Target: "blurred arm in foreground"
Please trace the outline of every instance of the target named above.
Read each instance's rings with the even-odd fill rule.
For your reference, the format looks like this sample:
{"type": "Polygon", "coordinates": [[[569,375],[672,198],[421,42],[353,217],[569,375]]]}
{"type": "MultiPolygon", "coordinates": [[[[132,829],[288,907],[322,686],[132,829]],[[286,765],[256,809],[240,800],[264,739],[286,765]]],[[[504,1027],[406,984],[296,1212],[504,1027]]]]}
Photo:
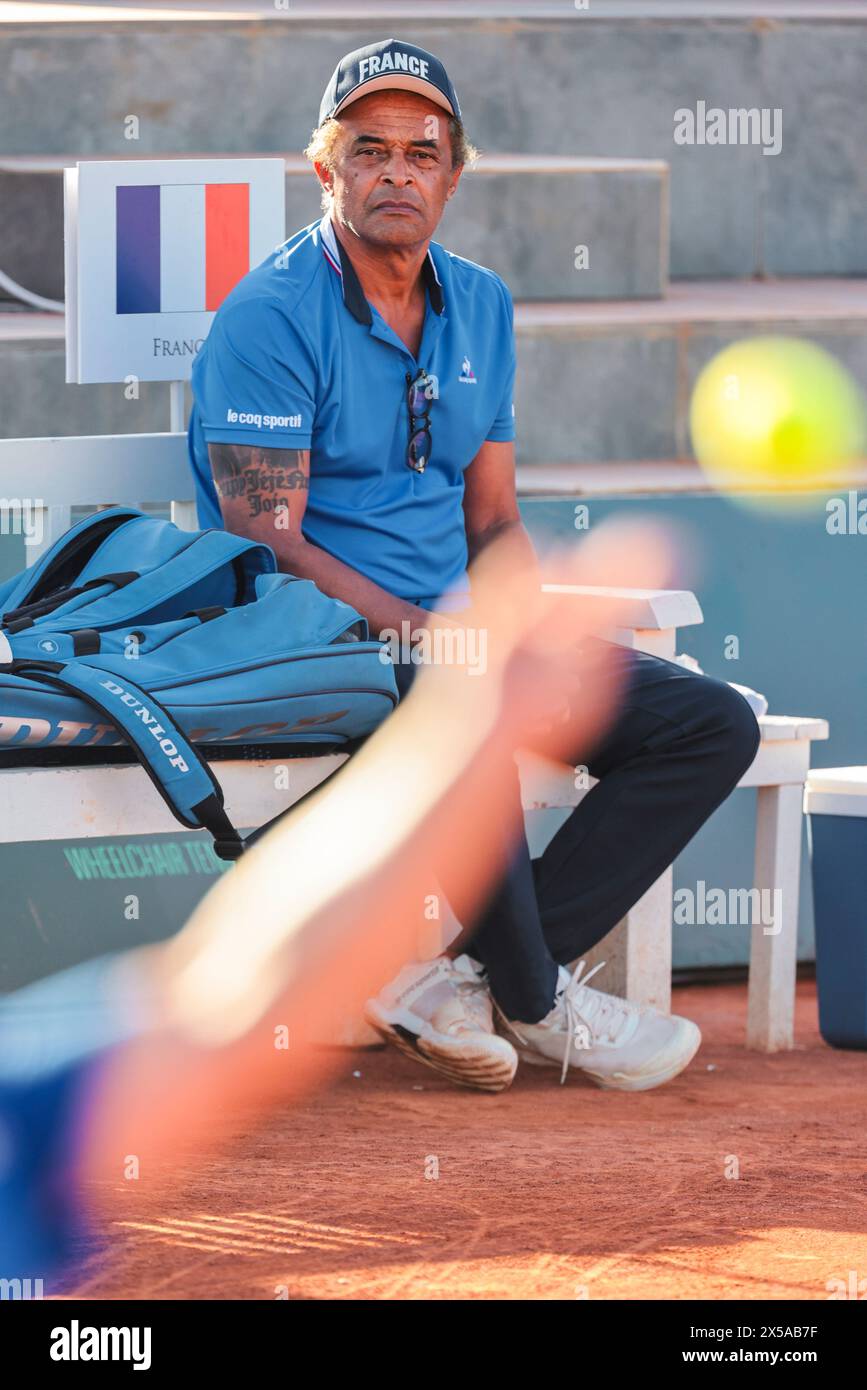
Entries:
{"type": "MultiPolygon", "coordinates": [[[[177,1138],[213,1140],[215,1117],[223,1123],[237,1106],[261,1106],[299,1096],[334,1065],[334,1056],[305,1041],[322,1008],[351,1011],[412,955],[419,903],[436,863],[449,860],[463,903],[479,902],[495,871],[496,820],[515,747],[531,746],[552,755],[591,742],[613,717],[617,706],[616,676],[601,643],[581,669],[581,697],[567,721],[541,734],[553,691],[575,689],[575,644],[594,634],[574,597],[541,593],[535,571],[515,572],[514,553],[493,546],[481,557],[472,579],[475,598],[471,621],[487,633],[487,671],[453,665],[426,666],[407,699],[334,781],[276,827],[215,886],[177,938],[126,963],[150,979],[160,1005],[153,1031],[127,1046],[106,1073],[93,1113],[85,1170],[117,1173],[121,1153],[151,1154],[170,1149],[177,1138]],[[289,1049],[274,1048],[277,1027],[288,1029],[289,1049]]],[[[556,563],[559,583],[661,587],[667,578],[666,544],[651,528],[611,526],[556,563]]],[[[605,613],[594,608],[593,625],[617,625],[615,601],[605,613]]]]}
{"type": "MultiPolygon", "coordinates": [[[[516,747],[532,747],[554,756],[591,743],[617,713],[617,678],[604,643],[591,643],[586,660],[579,660],[580,701],[572,703],[569,719],[542,733],[554,693],[576,690],[576,644],[618,621],[618,604],[584,614],[573,596],[541,593],[537,570],[516,568],[514,550],[493,543],[474,568],[472,622],[486,634],[486,668],[436,663],[423,669],[409,696],[334,781],[274,827],[209,893],[181,933],[167,944],[129,952],[110,964],[103,986],[111,1002],[137,1020],[128,1039],[105,1046],[98,1037],[63,1056],[68,1025],[58,1009],[59,1056],[39,1076],[11,1086],[0,1075],[0,1114],[10,1114],[16,1142],[52,1166],[46,1182],[56,1194],[59,1165],[69,1204],[82,1179],[118,1180],[127,1155],[137,1156],[142,1179],[155,1180],[158,1162],[192,1146],[211,1147],[255,1111],[295,1100],[335,1067],[336,1057],[307,1040],[321,1011],[354,1010],[414,952],[420,898],[429,890],[435,864],[447,861],[464,904],[479,903],[497,871],[496,845],[502,841],[504,796],[516,747]],[[274,1045],[278,1028],[289,1046],[274,1045]],[[35,1147],[27,1127],[39,1127],[35,1147]]],[[[563,584],[661,587],[668,577],[667,544],[658,531],[642,526],[609,526],[557,560],[556,579],[563,584]]],[[[33,1161],[19,1165],[25,1195],[38,1182],[33,1161]]],[[[26,1201],[19,1208],[18,1229],[29,1220],[26,1201]]]]}

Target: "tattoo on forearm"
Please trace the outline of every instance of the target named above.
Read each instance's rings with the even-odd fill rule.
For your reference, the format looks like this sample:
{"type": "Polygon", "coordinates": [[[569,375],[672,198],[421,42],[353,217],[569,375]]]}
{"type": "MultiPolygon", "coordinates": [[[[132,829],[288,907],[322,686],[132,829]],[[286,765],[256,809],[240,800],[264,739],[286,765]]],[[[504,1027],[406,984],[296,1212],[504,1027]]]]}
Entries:
{"type": "Polygon", "coordinates": [[[307,451],[296,450],[262,449],[244,445],[210,444],[209,455],[216,491],[221,500],[244,498],[248,504],[248,516],[252,519],[263,514],[289,510],[288,492],[309,489],[309,456],[307,451]]]}

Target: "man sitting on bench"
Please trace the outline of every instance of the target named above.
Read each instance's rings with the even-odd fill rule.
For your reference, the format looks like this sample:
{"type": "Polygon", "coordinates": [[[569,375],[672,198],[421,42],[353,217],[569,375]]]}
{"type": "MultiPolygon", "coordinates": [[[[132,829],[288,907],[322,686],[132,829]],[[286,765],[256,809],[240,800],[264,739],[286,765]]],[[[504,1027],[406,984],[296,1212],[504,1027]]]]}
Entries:
{"type": "MultiPolygon", "coordinates": [[[[471,151],[453,85],[436,57],[408,43],[389,39],[345,56],[327,87],[308,152],[322,187],[325,215],[247,275],[224,301],[195,364],[189,442],[202,526],[217,525],[271,544],[281,569],[306,578],[366,616],[373,636],[450,626],[472,617],[466,564],[496,538],[507,540],[521,566],[533,555],[515,496],[514,347],[511,295],[498,275],[446,251],[431,239],[471,151]]],[[[368,1007],[368,1018],[387,1040],[460,1084],[496,1091],[510,1084],[519,1060],[581,1070],[599,1085],[640,1091],[670,1080],[690,1062],[701,1040],[695,1024],[590,988],[581,957],[629,911],[736,785],[758,750],[759,729],[747,702],[727,685],[625,647],[619,651],[625,690],[621,711],[586,763],[599,784],[581,801],[538,860],[504,834],[500,883],[464,939],[465,954],[407,967],[368,1007]]],[[[405,661],[395,668],[403,692],[418,667],[405,661]]],[[[565,383],[561,409],[572,409],[565,383]]],[[[516,770],[511,795],[521,798],[516,770]]]]}

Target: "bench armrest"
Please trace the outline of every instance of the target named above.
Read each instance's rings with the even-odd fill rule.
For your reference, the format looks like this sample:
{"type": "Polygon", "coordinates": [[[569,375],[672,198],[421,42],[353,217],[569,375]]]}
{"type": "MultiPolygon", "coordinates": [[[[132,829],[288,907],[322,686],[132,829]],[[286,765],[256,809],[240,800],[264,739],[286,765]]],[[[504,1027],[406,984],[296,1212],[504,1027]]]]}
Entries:
{"type": "Polygon", "coordinates": [[[568,585],[544,584],[544,591],[580,596],[585,603],[596,598],[603,600],[616,598],[624,602],[622,626],[632,630],[660,631],[703,623],[703,613],[693,592],[680,590],[649,590],[568,585]]]}

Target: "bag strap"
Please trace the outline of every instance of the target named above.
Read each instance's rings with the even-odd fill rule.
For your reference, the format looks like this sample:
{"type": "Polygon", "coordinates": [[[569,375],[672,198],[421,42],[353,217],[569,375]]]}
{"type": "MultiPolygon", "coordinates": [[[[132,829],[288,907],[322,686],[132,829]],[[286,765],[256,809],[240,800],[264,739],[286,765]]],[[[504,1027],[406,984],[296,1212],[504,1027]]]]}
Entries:
{"type": "Polygon", "coordinates": [[[106,540],[121,526],[138,518],[144,519],[144,513],[135,508],[115,507],[102,512],[96,512],[80,521],[61,536],[31,565],[17,576],[7,595],[10,606],[16,607],[28,605],[49,592],[70,586],[106,540]]]}
{"type": "Polygon", "coordinates": [[[88,665],[85,661],[51,662],[20,658],[4,665],[4,669],[78,695],[107,719],[128,744],[177,819],[190,829],[206,829],[213,835],[215,852],[223,859],[236,860],[244,851],[244,841],[224,810],[222,788],[205,760],[187,739],[162,705],[149,693],[127,678],[88,665]]]}
{"type": "Polygon", "coordinates": [[[142,576],[138,571],[112,573],[97,577],[81,585],[59,589],[41,600],[13,609],[7,610],[0,618],[0,626],[6,627],[8,631],[14,634],[34,625],[35,619],[45,616],[70,600],[90,590],[106,586],[111,586],[118,590],[142,576]]]}

